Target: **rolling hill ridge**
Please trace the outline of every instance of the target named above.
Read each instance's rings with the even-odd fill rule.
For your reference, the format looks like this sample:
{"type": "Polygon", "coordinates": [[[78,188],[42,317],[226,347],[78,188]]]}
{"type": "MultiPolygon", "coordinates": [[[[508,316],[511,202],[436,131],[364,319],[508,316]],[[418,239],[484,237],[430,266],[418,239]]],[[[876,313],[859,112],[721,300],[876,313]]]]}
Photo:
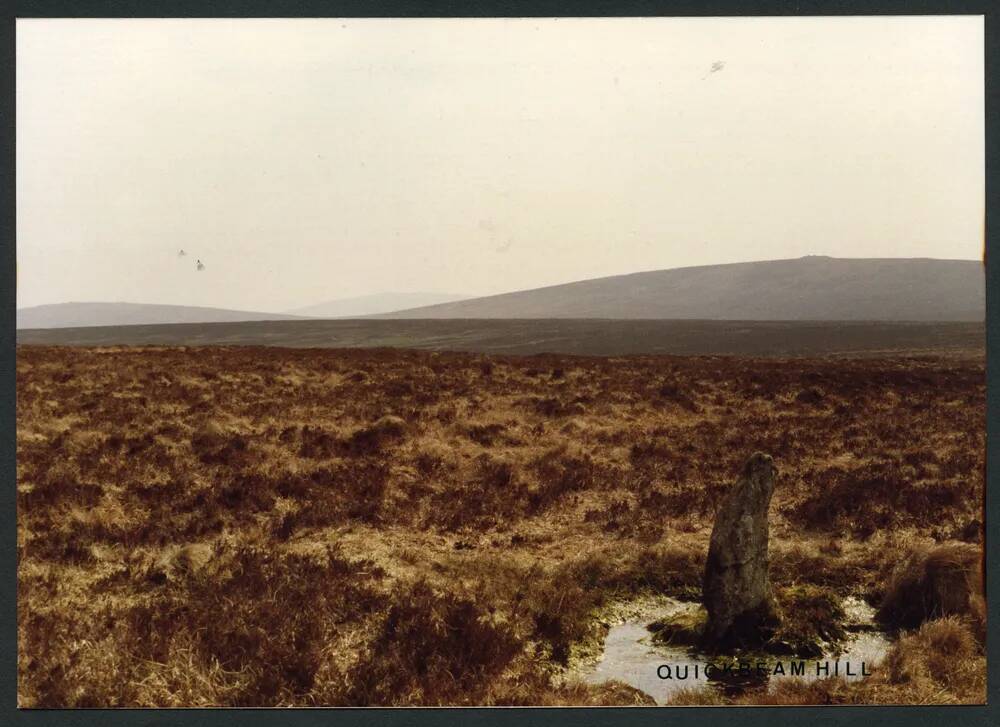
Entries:
{"type": "Polygon", "coordinates": [[[373,316],[380,318],[405,318],[532,319],[551,318],[839,321],[979,321],[985,318],[985,276],[980,261],[924,259],[847,259],[817,256],[794,259],[679,268],[607,277],[404,310],[373,316]]]}

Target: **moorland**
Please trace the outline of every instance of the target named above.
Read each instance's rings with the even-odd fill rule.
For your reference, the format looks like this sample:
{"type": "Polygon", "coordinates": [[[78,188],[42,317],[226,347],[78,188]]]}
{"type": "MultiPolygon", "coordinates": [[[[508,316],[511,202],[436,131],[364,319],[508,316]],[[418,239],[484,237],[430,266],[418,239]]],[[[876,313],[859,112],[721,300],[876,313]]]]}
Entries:
{"type": "Polygon", "coordinates": [[[221,346],[18,346],[17,357],[18,698],[23,707],[271,705],[471,705],[648,704],[648,696],[622,683],[586,684],[567,667],[602,638],[601,608],[654,593],[697,600],[714,512],[751,451],[772,454],[779,472],[771,513],[771,581],[779,600],[792,599],[806,622],[833,625],[838,615],[821,605],[849,595],[864,599],[885,614],[896,642],[873,676],[863,681],[784,682],[736,697],[694,689],[677,703],[959,703],[985,700],[984,618],[979,600],[947,614],[908,610],[901,564],[952,553],[972,574],[982,549],[985,437],[985,376],[982,352],[899,352],[834,357],[514,355],[383,349],[328,349],[221,346]]]}

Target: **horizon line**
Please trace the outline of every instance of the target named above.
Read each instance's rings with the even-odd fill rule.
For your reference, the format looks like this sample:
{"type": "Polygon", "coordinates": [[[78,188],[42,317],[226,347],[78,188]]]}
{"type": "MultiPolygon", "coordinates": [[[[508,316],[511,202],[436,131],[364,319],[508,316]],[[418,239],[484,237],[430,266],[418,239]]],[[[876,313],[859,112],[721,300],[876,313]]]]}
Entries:
{"type": "MultiPolygon", "coordinates": [[[[579,279],[527,288],[520,288],[497,293],[473,295],[453,301],[364,315],[386,315],[391,313],[450,304],[571,285],[585,282],[653,273],[726,266],[786,262],[814,258],[844,261],[918,261],[985,263],[982,259],[959,258],[911,257],[840,257],[824,254],[807,254],[798,257],[765,259],[704,264],[639,270],[631,272],[579,279]]],[[[416,291],[382,290],[312,303],[276,311],[255,309],[234,308],[223,305],[212,305],[154,302],[139,302],[124,300],[73,300],[34,304],[21,307],[15,306],[15,312],[48,306],[71,305],[121,305],[178,307],[211,310],[223,310],[242,313],[261,313],[271,315],[282,315],[307,319],[319,317],[298,314],[289,312],[328,303],[389,294],[419,294],[452,295],[456,294],[424,290],[416,291]]]]}

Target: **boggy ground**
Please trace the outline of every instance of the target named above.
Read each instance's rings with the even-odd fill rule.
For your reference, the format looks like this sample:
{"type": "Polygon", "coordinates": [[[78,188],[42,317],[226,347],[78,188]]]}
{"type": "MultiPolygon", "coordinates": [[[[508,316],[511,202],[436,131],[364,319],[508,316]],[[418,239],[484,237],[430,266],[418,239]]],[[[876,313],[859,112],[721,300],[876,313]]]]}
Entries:
{"type": "MultiPolygon", "coordinates": [[[[985,381],[983,356],[768,360],[730,357],[514,357],[405,351],[236,348],[54,348],[21,346],[17,355],[19,703],[23,706],[574,704],[644,704],[648,697],[621,683],[592,686],[565,676],[562,666],[594,636],[594,613],[613,601],[655,593],[697,599],[714,509],[754,449],[773,455],[780,471],[772,509],[772,580],[778,593],[809,594],[806,606],[853,593],[879,604],[894,566],[917,546],[965,542],[978,549],[984,481],[985,381]]],[[[777,684],[772,691],[740,698],[755,703],[894,702],[979,702],[986,698],[981,624],[960,615],[911,624],[876,675],[864,683],[777,684]]],[[[718,693],[685,693],[683,703],[718,702],[718,693]]]]}

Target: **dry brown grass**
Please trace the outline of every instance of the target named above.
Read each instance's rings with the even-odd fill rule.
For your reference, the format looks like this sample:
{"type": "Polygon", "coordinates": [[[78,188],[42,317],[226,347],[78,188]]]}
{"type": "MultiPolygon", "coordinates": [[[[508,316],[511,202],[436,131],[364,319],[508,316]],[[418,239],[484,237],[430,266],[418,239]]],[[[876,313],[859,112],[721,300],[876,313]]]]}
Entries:
{"type": "MultiPolygon", "coordinates": [[[[624,685],[589,685],[552,679],[575,645],[591,633],[593,610],[610,599],[652,591],[696,599],[712,515],[749,451],[773,454],[781,471],[772,509],[772,582],[820,605],[817,594],[859,593],[878,604],[896,564],[914,549],[965,541],[977,553],[983,496],[985,379],[981,357],[777,361],[714,357],[513,357],[411,352],[237,348],[68,349],[20,347],[17,372],[19,702],[24,706],[455,704],[638,704],[647,699],[624,685]]],[[[928,627],[900,641],[895,680],[850,699],[963,702],[979,688],[981,659],[943,682],[926,645],[950,640],[928,627]]],[[[793,702],[805,698],[778,691],[770,699],[793,702]]]]}
{"type": "Polygon", "coordinates": [[[926,621],[950,615],[969,616],[975,625],[981,641],[985,641],[985,605],[982,572],[982,553],[979,548],[961,542],[918,548],[895,567],[879,609],[879,618],[893,627],[914,628],[926,621]]]}

